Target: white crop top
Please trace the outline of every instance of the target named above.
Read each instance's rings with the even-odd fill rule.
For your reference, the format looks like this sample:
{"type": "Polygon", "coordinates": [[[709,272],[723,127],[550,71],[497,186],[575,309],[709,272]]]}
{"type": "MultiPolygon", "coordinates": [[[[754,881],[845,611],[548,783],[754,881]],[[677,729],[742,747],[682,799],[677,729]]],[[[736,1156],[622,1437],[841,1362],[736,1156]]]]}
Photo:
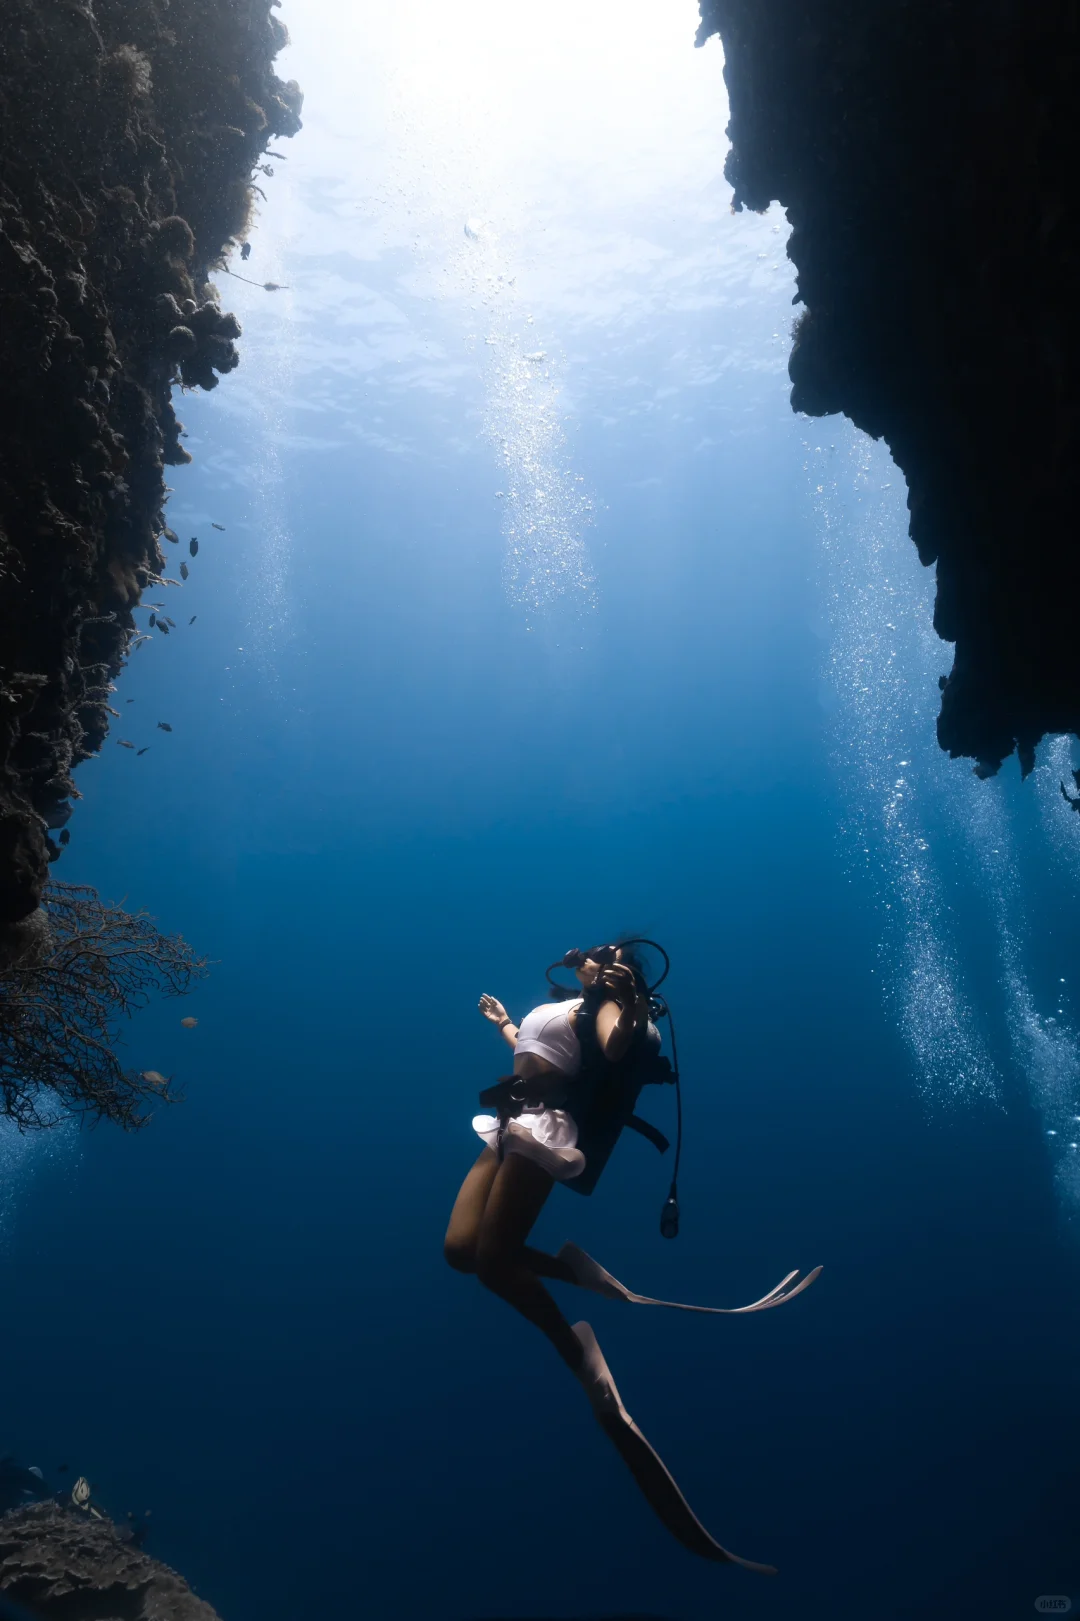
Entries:
{"type": "Polygon", "coordinates": [[[514,1054],[536,1054],[552,1063],[559,1071],[567,1075],[575,1075],[581,1067],[581,1052],[579,1040],[570,1023],[569,1013],[582,1005],[582,997],[555,1003],[546,1003],[532,1010],[520,1023],[514,1054]]]}

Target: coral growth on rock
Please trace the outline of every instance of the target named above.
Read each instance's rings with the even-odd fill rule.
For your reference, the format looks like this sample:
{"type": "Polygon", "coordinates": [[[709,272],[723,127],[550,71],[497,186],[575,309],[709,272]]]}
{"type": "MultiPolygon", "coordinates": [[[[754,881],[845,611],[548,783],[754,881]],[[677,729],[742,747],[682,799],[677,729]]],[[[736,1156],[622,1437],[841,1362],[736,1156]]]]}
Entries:
{"type": "Polygon", "coordinates": [[[130,1130],[145,1125],[156,1104],[172,1102],[175,1093],[161,1072],[124,1069],[116,1050],[120,1024],[149,1001],[151,991],[178,997],[206,974],[206,965],[182,937],[164,935],[149,916],[105,903],[88,887],[53,882],[46,887],[43,908],[10,929],[18,943],[0,938],[0,1119],[11,1119],[22,1132],[53,1124],[59,1116],[74,1114],[93,1123],[107,1118],[130,1130]]]}
{"type": "Polygon", "coordinates": [[[288,36],[264,0],[3,0],[0,36],[0,931],[35,912],[57,846],[50,837],[71,815],[72,769],[99,749],[109,727],[111,688],[133,633],[132,607],[161,571],[165,466],[190,461],[170,399],[174,385],[209,388],[237,364],[238,321],[219,307],[207,273],[249,219],[252,171],[270,140],[299,129],[300,91],[274,76],[271,63],[288,36]]]}
{"type": "Polygon", "coordinates": [[[106,1517],[44,1501],[0,1515],[0,1613],[7,1613],[2,1599],[10,1600],[12,1613],[32,1617],[37,1621],[218,1621],[217,1613],[194,1593],[175,1571],[144,1553],[106,1517]]]}
{"type": "Polygon", "coordinates": [[[727,166],[737,208],[783,203],[793,228],[789,248],[806,310],[798,324],[790,366],[793,408],[814,415],[843,411],[865,432],[885,439],[908,481],[911,535],[925,564],[937,564],[936,629],[956,647],[938,724],[939,741],[952,755],[974,757],[979,775],[990,775],[1015,748],[1026,773],[1041,735],[1080,730],[1080,666],[1073,647],[1080,572],[1076,541],[1075,469],[1080,459],[1076,321],[1073,306],[1078,267],[1073,136],[1080,43],[1073,6],[1062,0],[1027,7],[1018,0],[872,0],[701,0],[699,43],[719,32],[725,51],[732,147],[727,166]]]}

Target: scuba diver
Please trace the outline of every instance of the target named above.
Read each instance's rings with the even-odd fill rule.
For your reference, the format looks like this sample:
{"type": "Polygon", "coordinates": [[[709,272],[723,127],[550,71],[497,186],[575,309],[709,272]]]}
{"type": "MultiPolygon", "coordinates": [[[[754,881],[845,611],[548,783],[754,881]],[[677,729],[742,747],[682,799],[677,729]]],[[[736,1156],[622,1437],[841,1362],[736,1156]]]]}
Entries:
{"type": "Polygon", "coordinates": [[[733,1308],[694,1306],[635,1294],[577,1246],[567,1242],[555,1256],[529,1245],[528,1237],[556,1181],[575,1191],[590,1195],[623,1129],[639,1131],[663,1153],[670,1145],[660,1132],[633,1112],[643,1086],[671,1082],[676,1088],[678,1129],[674,1173],[661,1216],[662,1236],[675,1238],[679,1221],[677,1185],[682,1133],[682,1110],[673,1020],[658,990],[671,964],[657,942],[634,937],[616,944],[573,950],[546,971],[554,1000],[532,1010],[517,1026],[497,998],[482,994],[478,1009],[514,1051],[513,1072],[480,1094],[480,1101],[495,1112],[474,1117],[473,1126],[484,1146],[457,1194],[444,1241],[445,1257],[453,1269],[472,1275],[542,1331],[585,1390],[597,1419],[623,1458],[655,1513],[683,1546],[705,1558],[773,1575],[774,1567],[745,1560],[723,1548],[698,1521],[666,1467],[627,1412],[589,1323],[567,1321],[545,1283],[567,1283],[622,1302],[718,1315],[741,1315],[778,1307],[806,1289],[822,1271],[818,1266],[799,1282],[797,1269],[751,1305],[733,1308]],[[664,958],[663,973],[649,986],[640,947],[652,947],[664,958]],[[662,1056],[657,1019],[669,1019],[673,1063],[662,1056]],[[558,967],[573,968],[580,992],[556,984],[551,973],[558,967]]]}

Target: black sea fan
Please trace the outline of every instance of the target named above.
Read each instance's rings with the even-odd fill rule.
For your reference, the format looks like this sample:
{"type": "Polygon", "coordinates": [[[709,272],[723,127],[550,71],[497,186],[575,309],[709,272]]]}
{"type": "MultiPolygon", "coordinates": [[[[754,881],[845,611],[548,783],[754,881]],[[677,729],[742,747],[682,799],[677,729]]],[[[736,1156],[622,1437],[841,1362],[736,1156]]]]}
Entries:
{"type": "Polygon", "coordinates": [[[206,974],[206,964],[180,936],[164,936],[147,914],[104,903],[90,887],[52,882],[46,890],[33,943],[14,961],[0,966],[0,1112],[23,1130],[45,1127],[68,1115],[111,1120],[130,1130],[147,1123],[149,1102],[171,1101],[168,1089],[121,1065],[115,1051],[120,1021],[148,1003],[151,993],[181,995],[206,974]]]}

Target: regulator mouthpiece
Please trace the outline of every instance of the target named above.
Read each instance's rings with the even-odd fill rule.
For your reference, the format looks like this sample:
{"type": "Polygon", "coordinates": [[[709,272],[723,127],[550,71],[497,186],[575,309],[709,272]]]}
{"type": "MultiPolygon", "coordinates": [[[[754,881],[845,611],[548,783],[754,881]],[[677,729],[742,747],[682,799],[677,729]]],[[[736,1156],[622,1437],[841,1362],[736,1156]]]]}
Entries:
{"type": "Polygon", "coordinates": [[[562,960],[562,966],[576,969],[583,968],[588,960],[593,960],[605,967],[617,962],[619,947],[612,945],[604,945],[591,948],[588,952],[575,948],[566,952],[562,960]]]}
{"type": "Polygon", "coordinates": [[[662,1209],[660,1221],[660,1233],[666,1239],[673,1239],[678,1237],[680,1217],[679,1205],[673,1191],[668,1197],[662,1209]]]}

